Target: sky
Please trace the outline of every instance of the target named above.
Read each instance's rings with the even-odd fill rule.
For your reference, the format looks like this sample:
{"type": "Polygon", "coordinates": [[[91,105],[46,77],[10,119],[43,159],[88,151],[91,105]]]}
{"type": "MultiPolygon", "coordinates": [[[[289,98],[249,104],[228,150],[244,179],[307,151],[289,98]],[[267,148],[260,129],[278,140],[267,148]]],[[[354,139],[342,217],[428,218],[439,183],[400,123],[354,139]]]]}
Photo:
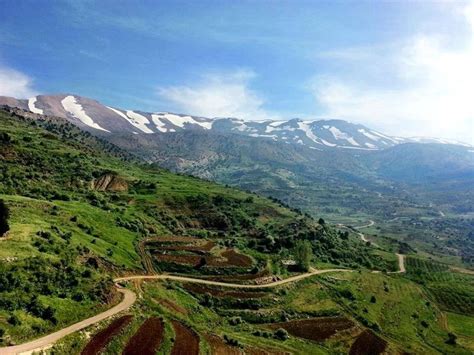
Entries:
{"type": "Polygon", "coordinates": [[[288,119],[296,117],[304,119],[337,118],[363,124],[388,134],[406,136],[430,136],[457,139],[474,144],[474,0],[444,1],[395,1],[215,0],[184,1],[120,0],[0,0],[0,95],[25,98],[38,94],[70,93],[93,98],[109,106],[146,111],[167,111],[211,117],[237,117],[245,119],[288,119]]]}

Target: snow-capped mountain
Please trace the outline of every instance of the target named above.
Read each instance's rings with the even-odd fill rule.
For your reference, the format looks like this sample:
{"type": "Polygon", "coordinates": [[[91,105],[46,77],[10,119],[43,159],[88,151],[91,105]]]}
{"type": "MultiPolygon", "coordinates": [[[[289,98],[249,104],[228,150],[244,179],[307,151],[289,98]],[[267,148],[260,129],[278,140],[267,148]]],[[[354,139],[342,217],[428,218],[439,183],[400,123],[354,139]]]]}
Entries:
{"type": "Polygon", "coordinates": [[[378,150],[409,142],[469,145],[451,140],[432,138],[405,138],[389,136],[361,125],[335,119],[310,121],[310,120],[293,119],[285,121],[274,121],[244,120],[237,118],[209,118],[163,112],[147,112],[117,108],[106,106],[95,100],[74,95],[63,94],[61,95],[41,95],[24,100],[7,97],[0,97],[0,105],[6,105],[21,108],[34,113],[62,117],[85,129],[93,131],[98,134],[131,133],[139,135],[146,134],[165,134],[187,130],[201,130],[222,133],[232,133],[252,137],[264,138],[287,143],[302,145],[319,150],[335,148],[366,150],[378,150]]]}

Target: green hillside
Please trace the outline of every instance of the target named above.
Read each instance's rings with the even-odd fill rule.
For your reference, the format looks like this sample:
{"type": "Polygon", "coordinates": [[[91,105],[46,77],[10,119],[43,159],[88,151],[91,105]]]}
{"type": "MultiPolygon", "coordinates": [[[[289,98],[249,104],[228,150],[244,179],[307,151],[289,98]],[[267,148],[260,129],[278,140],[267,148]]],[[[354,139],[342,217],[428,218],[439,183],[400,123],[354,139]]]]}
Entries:
{"type": "MultiPolygon", "coordinates": [[[[358,265],[368,267],[375,265],[386,267],[384,261],[356,242],[342,239],[330,227],[323,227],[307,216],[264,198],[190,177],[172,174],[164,170],[147,166],[111,145],[92,136],[67,123],[48,119],[43,121],[33,120],[1,111],[0,116],[0,197],[10,209],[10,232],[0,240],[0,320],[0,325],[6,332],[3,338],[15,342],[36,336],[95,312],[98,304],[104,307],[116,301],[110,277],[121,274],[145,272],[137,246],[142,239],[159,236],[194,236],[207,238],[223,246],[232,246],[249,253],[252,259],[251,269],[259,270],[265,268],[271,258],[276,260],[272,267],[280,269],[279,259],[289,254],[297,239],[311,240],[319,261],[350,266],[358,265]]],[[[228,273],[228,270],[207,268],[209,273],[228,273]]]]}
{"type": "MultiPolygon", "coordinates": [[[[185,326],[203,354],[242,351],[253,354],[265,351],[275,354],[281,351],[297,354],[342,353],[386,349],[389,353],[398,351],[467,353],[473,346],[468,334],[456,326],[459,312],[470,311],[471,288],[450,299],[446,291],[461,277],[453,277],[445,270],[425,284],[420,280],[417,269],[409,269],[408,278],[394,274],[374,273],[370,270],[397,271],[398,267],[393,254],[360,242],[358,235],[346,229],[338,230],[297,210],[289,208],[281,202],[195,178],[171,173],[144,163],[118,148],[63,121],[46,117],[40,120],[27,114],[0,111],[0,199],[9,210],[9,230],[0,240],[0,347],[22,343],[97,314],[121,301],[112,279],[118,276],[172,273],[219,282],[252,284],[293,277],[312,267],[349,269],[354,272],[334,272],[271,288],[233,289],[172,281],[123,284],[140,296],[128,313],[132,316],[103,349],[106,354],[121,353],[147,318],[164,327],[160,353],[170,352],[185,326]],[[459,335],[459,345],[446,344],[449,331],[459,335]],[[445,322],[445,310],[449,312],[449,326],[445,322]]],[[[79,354],[89,341],[88,337],[121,318],[115,318],[72,334],[59,341],[50,352],[54,354],[79,354]]],[[[464,316],[462,323],[470,324],[472,317],[464,316]]],[[[409,267],[423,265],[410,260],[409,267]]]]}

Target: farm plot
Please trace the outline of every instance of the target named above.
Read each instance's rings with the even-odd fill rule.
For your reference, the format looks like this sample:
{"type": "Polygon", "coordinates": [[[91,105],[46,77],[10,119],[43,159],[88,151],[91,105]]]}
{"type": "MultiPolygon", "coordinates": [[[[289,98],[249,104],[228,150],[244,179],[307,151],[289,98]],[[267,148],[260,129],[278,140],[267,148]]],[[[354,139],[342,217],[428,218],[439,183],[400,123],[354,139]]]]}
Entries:
{"type": "Polygon", "coordinates": [[[175,303],[167,299],[162,299],[157,302],[166,308],[172,311],[180,314],[187,315],[188,313],[186,309],[175,303]]]}
{"type": "Polygon", "coordinates": [[[163,263],[172,263],[187,266],[213,268],[240,267],[244,268],[253,266],[253,259],[245,255],[239,253],[233,249],[226,248],[219,252],[219,250],[210,253],[216,246],[214,242],[203,239],[192,238],[188,237],[164,237],[163,239],[159,238],[155,238],[146,244],[147,248],[157,261],[163,263]]]}
{"type": "Polygon", "coordinates": [[[251,291],[224,290],[221,289],[221,288],[206,286],[205,285],[186,283],[188,284],[184,284],[184,288],[188,291],[199,294],[204,294],[208,293],[214,297],[223,298],[238,298],[242,299],[253,298],[259,298],[267,296],[268,294],[267,292],[251,291]]]}
{"type": "Polygon", "coordinates": [[[344,317],[319,317],[308,319],[296,320],[280,323],[274,323],[268,326],[269,328],[274,329],[282,328],[288,331],[288,333],[294,336],[314,341],[323,341],[329,338],[338,332],[349,329],[356,325],[350,320],[344,317]]]}
{"type": "Polygon", "coordinates": [[[206,333],[205,338],[211,349],[211,351],[212,355],[239,355],[244,353],[237,347],[234,347],[227,344],[223,339],[216,335],[212,334],[207,334],[206,333]]]}
{"type": "Polygon", "coordinates": [[[163,339],[164,327],[162,319],[155,317],[151,317],[146,320],[140,327],[137,331],[129,340],[123,352],[123,355],[154,355],[158,349],[163,339]]]}
{"type": "Polygon", "coordinates": [[[112,321],[107,328],[104,329],[95,334],[83,350],[82,349],[81,355],[95,355],[100,353],[114,337],[132,321],[133,317],[132,315],[126,315],[112,321]]]}
{"type": "Polygon", "coordinates": [[[424,286],[442,308],[444,310],[455,312],[462,314],[467,314],[474,315],[474,302],[471,301],[474,299],[474,278],[469,275],[460,274],[449,270],[448,266],[435,262],[412,257],[407,258],[407,276],[412,280],[424,286]]]}
{"type": "Polygon", "coordinates": [[[360,334],[352,345],[349,352],[350,355],[376,355],[380,354],[384,352],[387,345],[387,342],[369,330],[365,330],[360,334]]]}
{"type": "Polygon", "coordinates": [[[184,325],[179,321],[173,320],[172,324],[175,334],[175,338],[174,345],[171,352],[171,355],[199,355],[199,336],[191,329],[184,325]]]}
{"type": "Polygon", "coordinates": [[[252,266],[252,259],[246,255],[238,253],[233,249],[228,249],[221,254],[221,258],[215,258],[211,257],[207,262],[208,266],[221,267],[248,267],[252,266]]]}

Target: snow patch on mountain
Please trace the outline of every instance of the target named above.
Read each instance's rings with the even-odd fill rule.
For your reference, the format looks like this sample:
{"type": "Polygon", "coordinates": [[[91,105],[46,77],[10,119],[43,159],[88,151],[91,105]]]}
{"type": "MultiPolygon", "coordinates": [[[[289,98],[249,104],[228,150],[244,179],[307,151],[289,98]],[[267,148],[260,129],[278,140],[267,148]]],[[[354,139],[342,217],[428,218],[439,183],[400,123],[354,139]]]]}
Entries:
{"type": "Polygon", "coordinates": [[[169,130],[166,128],[166,124],[159,119],[163,116],[161,116],[156,114],[151,114],[152,120],[156,127],[160,132],[166,133],[169,130]]]}
{"type": "Polygon", "coordinates": [[[205,119],[199,120],[191,116],[183,116],[167,113],[158,113],[158,115],[160,115],[174,125],[181,128],[184,128],[185,124],[191,124],[198,125],[205,129],[211,129],[214,122],[214,121],[209,119],[205,119]]]}
{"type": "Polygon", "coordinates": [[[108,106],[106,106],[106,107],[114,112],[118,115],[127,120],[127,121],[129,120],[127,116],[122,112],[118,110],[108,106]]]}
{"type": "Polygon", "coordinates": [[[265,131],[265,133],[271,133],[273,131],[277,130],[277,131],[282,129],[279,126],[284,122],[279,121],[275,121],[268,124],[267,125],[265,131]]]}
{"type": "Polygon", "coordinates": [[[142,132],[150,134],[151,133],[155,133],[146,125],[150,124],[150,122],[146,117],[135,112],[130,110],[129,109],[126,113],[128,117],[127,120],[134,126],[142,131],[142,132]]]}
{"type": "Polygon", "coordinates": [[[396,144],[400,143],[397,140],[387,136],[381,133],[374,131],[372,131],[372,133],[380,137],[390,141],[396,144]]]}
{"type": "Polygon", "coordinates": [[[90,127],[100,130],[105,131],[110,133],[110,131],[101,127],[99,124],[95,123],[93,119],[86,114],[83,108],[76,100],[75,96],[66,96],[61,102],[63,108],[73,116],[79,120],[84,124],[90,127]]]}
{"type": "Polygon", "coordinates": [[[360,145],[354,138],[350,136],[346,133],[333,126],[332,125],[329,129],[329,130],[333,135],[336,140],[344,140],[348,141],[351,145],[356,146],[360,146],[360,145]]]}
{"type": "Polygon", "coordinates": [[[28,107],[31,112],[38,114],[43,114],[43,110],[36,107],[35,104],[37,100],[37,97],[33,97],[28,99],[28,107]]]}
{"type": "Polygon", "coordinates": [[[302,121],[298,121],[298,125],[299,129],[303,130],[308,138],[314,142],[318,144],[322,144],[318,141],[318,137],[312,132],[310,125],[313,122],[309,121],[306,122],[302,121]]]}
{"type": "Polygon", "coordinates": [[[375,141],[379,141],[380,139],[381,138],[377,136],[368,132],[364,129],[358,129],[358,132],[362,133],[364,135],[370,139],[375,141]]]}
{"type": "Polygon", "coordinates": [[[332,147],[338,146],[336,145],[338,144],[334,144],[327,141],[323,139],[321,139],[322,143],[327,146],[332,147]]]}

